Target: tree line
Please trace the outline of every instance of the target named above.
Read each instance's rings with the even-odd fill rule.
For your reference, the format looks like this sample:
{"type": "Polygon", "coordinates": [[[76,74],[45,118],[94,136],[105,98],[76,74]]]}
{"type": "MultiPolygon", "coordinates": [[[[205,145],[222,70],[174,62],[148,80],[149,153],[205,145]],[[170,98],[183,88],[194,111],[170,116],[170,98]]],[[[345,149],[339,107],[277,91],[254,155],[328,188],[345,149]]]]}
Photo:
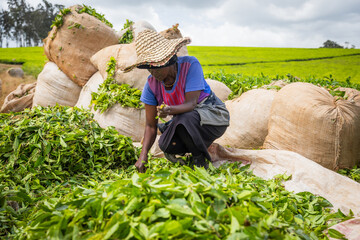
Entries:
{"type": "MultiPolygon", "coordinates": [[[[322,47],[319,48],[343,48],[345,47],[341,45],[336,42],[331,40],[328,40],[324,42],[322,47]]],[[[346,47],[345,45],[346,50],[347,49],[350,48],[349,45],[350,43],[349,42],[345,42],[346,47]]],[[[351,49],[354,49],[355,47],[355,45],[351,45],[351,49]]]]}
{"type": "Polygon", "coordinates": [[[51,29],[50,28],[55,17],[58,13],[60,9],[64,8],[64,5],[55,4],[53,5],[46,0],[42,0],[42,3],[38,4],[36,8],[32,7],[24,0],[7,0],[8,10],[0,9],[0,47],[8,47],[11,40],[16,42],[17,47],[23,47],[38,46],[42,44],[42,40],[47,37],[48,33],[51,29]]]}

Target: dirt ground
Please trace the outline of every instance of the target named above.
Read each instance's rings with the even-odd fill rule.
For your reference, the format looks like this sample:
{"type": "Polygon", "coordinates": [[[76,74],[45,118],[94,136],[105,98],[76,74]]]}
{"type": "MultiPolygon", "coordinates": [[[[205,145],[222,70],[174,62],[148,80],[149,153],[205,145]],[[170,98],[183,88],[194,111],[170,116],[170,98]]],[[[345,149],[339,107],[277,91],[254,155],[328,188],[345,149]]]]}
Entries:
{"type": "Polygon", "coordinates": [[[36,78],[25,74],[23,78],[21,78],[11,77],[6,71],[10,68],[21,68],[21,65],[17,65],[3,64],[0,63],[0,78],[1,82],[0,103],[0,109],[3,104],[6,97],[10,93],[17,88],[20,84],[24,83],[24,84],[36,82],[36,78]]]}

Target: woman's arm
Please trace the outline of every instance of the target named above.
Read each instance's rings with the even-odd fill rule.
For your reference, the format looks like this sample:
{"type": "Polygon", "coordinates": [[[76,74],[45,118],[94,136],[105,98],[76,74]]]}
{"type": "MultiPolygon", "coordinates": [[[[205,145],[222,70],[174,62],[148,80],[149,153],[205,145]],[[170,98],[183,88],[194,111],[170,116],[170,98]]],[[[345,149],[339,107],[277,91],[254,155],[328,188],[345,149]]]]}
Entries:
{"type": "Polygon", "coordinates": [[[148,153],[154,142],[156,138],[157,130],[157,124],[158,120],[156,119],[157,113],[157,111],[156,106],[150,105],[145,104],[146,119],[146,123],[143,142],[142,149],[140,156],[138,160],[135,164],[135,165],[139,172],[145,172],[145,165],[148,161],[148,153]]]}
{"type": "Polygon", "coordinates": [[[168,115],[174,115],[192,111],[196,106],[201,92],[200,90],[198,91],[194,91],[186,92],[185,95],[185,99],[184,103],[180,105],[168,106],[165,107],[161,109],[162,108],[158,107],[159,117],[163,118],[167,116],[168,115]]]}

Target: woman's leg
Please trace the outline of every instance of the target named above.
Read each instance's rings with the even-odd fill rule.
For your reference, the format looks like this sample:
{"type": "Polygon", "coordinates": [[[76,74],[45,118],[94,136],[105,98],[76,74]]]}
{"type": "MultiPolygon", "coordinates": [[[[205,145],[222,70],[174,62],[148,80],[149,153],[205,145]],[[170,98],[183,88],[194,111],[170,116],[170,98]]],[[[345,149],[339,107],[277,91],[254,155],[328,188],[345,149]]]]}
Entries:
{"type": "Polygon", "coordinates": [[[203,154],[202,153],[196,146],[192,138],[186,129],[182,124],[180,124],[176,127],[175,134],[179,136],[183,144],[186,146],[187,152],[190,152],[192,155],[193,160],[194,164],[195,165],[199,167],[204,167],[206,170],[208,167],[208,165],[203,154]]]}
{"type": "Polygon", "coordinates": [[[207,150],[207,149],[215,139],[221,136],[226,130],[226,126],[223,127],[206,125],[200,126],[200,116],[196,111],[192,111],[174,116],[172,122],[164,132],[161,136],[159,140],[159,145],[160,149],[166,153],[175,154],[187,153],[191,152],[195,158],[196,162],[202,162],[203,155],[207,159],[211,161],[211,158],[207,150]],[[182,126],[179,129],[178,126],[182,126]]]}
{"type": "Polygon", "coordinates": [[[199,167],[203,167],[207,169],[208,165],[203,154],[202,153],[195,144],[192,138],[184,126],[185,125],[179,124],[180,125],[176,126],[175,132],[171,142],[164,152],[169,161],[176,162],[178,161],[174,155],[177,154],[182,155],[185,153],[191,153],[194,164],[195,165],[199,167]]]}

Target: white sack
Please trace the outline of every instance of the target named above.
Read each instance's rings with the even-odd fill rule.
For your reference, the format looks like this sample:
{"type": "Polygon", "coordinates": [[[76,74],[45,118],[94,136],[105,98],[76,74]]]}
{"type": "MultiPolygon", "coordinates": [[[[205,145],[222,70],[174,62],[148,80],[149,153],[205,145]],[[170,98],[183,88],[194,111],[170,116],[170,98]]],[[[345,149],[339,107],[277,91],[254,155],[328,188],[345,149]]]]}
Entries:
{"type": "Polygon", "coordinates": [[[141,140],[143,136],[145,128],[145,120],[146,122],[145,113],[145,109],[140,109],[125,107],[121,107],[120,104],[116,104],[106,111],[107,112],[101,113],[98,111],[94,112],[94,118],[99,124],[103,128],[110,126],[114,126],[117,131],[121,134],[132,138],[132,140],[136,142],[141,140]]]}
{"type": "Polygon", "coordinates": [[[100,73],[98,72],[96,72],[83,87],[81,91],[77,102],[75,106],[80,108],[89,109],[90,109],[90,105],[92,97],[91,95],[93,92],[97,92],[100,84],[104,81],[100,73]]]}
{"type": "Polygon", "coordinates": [[[263,89],[254,89],[246,92],[236,99],[226,101],[225,103],[230,115],[230,124],[223,136],[216,140],[216,142],[224,146],[228,146],[236,148],[248,149],[259,148],[263,145],[265,139],[268,133],[268,122],[271,106],[276,92],[263,89]]]}
{"type": "Polygon", "coordinates": [[[42,71],[38,76],[37,83],[33,100],[33,107],[38,105],[46,107],[49,106],[55,106],[57,102],[59,105],[66,106],[74,106],[78,100],[79,95],[82,88],[79,86],[69,78],[68,78],[66,74],[61,71],[56,64],[52,62],[47,62],[42,71]]]}
{"type": "Polygon", "coordinates": [[[211,89],[215,94],[221,101],[224,101],[228,99],[228,97],[232,92],[225,84],[219,81],[210,79],[206,79],[206,81],[209,85],[211,89]]]}
{"type": "Polygon", "coordinates": [[[152,30],[156,32],[156,29],[148,22],[144,20],[138,20],[140,21],[136,21],[131,27],[133,34],[134,40],[134,42],[137,37],[139,33],[147,29],[152,30]]]}
{"type": "Polygon", "coordinates": [[[103,49],[99,51],[95,54],[90,59],[92,63],[99,71],[103,78],[103,79],[107,79],[107,64],[110,60],[111,57],[114,57],[117,63],[114,78],[118,84],[129,84],[131,88],[136,88],[142,90],[147,80],[147,77],[151,74],[145,69],[140,69],[136,68],[129,72],[125,73],[118,67],[125,65],[127,66],[135,63],[137,57],[136,56],[135,44],[131,44],[119,44],[110,46],[103,49]]]}

